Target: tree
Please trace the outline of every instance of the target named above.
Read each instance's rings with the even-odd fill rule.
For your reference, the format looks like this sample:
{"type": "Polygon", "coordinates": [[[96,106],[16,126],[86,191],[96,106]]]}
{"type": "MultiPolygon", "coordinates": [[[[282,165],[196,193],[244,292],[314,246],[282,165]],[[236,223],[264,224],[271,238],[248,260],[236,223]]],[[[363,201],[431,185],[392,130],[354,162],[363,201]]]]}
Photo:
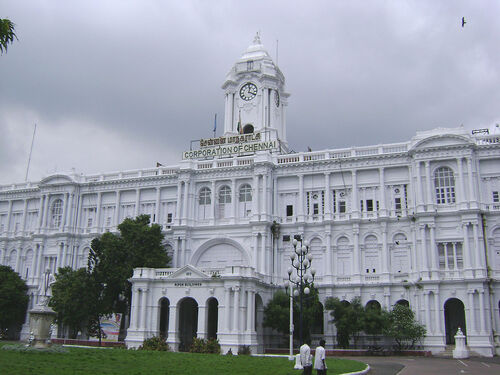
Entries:
{"type": "Polygon", "coordinates": [[[24,321],[29,299],[27,292],[28,288],[24,280],[22,280],[18,273],[17,273],[8,266],[0,265],[0,332],[4,332],[10,328],[18,328],[24,321]]]}
{"type": "Polygon", "coordinates": [[[59,323],[69,326],[70,330],[70,338],[76,338],[78,331],[82,331],[86,324],[89,320],[92,313],[92,305],[90,301],[95,300],[92,295],[95,288],[88,272],[83,268],[77,270],[73,270],[69,267],[59,269],[56,275],[56,280],[52,285],[52,296],[48,305],[52,307],[57,314],[56,320],[59,323]]]}
{"type": "Polygon", "coordinates": [[[289,333],[290,305],[290,298],[285,292],[281,291],[277,291],[269,302],[264,309],[264,318],[263,325],[274,329],[285,337],[289,333]]]}
{"type": "Polygon", "coordinates": [[[349,339],[352,335],[356,346],[358,337],[363,328],[363,322],[364,310],[361,304],[359,297],[354,298],[350,303],[346,301],[341,301],[336,297],[326,299],[325,307],[327,310],[331,310],[332,321],[335,325],[337,329],[337,339],[338,345],[342,348],[349,348],[349,339]]]}
{"type": "MultiPolygon", "coordinates": [[[[264,310],[264,326],[272,328],[285,336],[289,334],[290,306],[290,300],[288,295],[282,291],[277,291],[274,295],[272,300],[267,304],[264,310]]],[[[321,327],[323,320],[323,309],[319,299],[319,295],[317,289],[311,284],[309,284],[310,294],[303,297],[303,341],[310,341],[312,331],[317,327],[321,327]]],[[[297,296],[293,302],[293,322],[295,329],[294,333],[298,334],[300,314],[299,315],[300,308],[297,296]]]]}
{"type": "Polygon", "coordinates": [[[400,304],[396,304],[393,309],[389,313],[389,322],[385,332],[386,335],[393,338],[396,343],[396,350],[400,351],[406,349],[413,349],[416,343],[422,339],[426,335],[426,330],[425,326],[416,321],[414,313],[409,307],[400,304]]]}
{"type": "Polygon", "coordinates": [[[15,33],[15,24],[11,21],[8,19],[0,19],[0,51],[3,55],[4,50],[6,53],[9,42],[11,45],[15,39],[13,38],[17,39],[17,37],[15,33]]]}
{"type": "Polygon", "coordinates": [[[376,336],[382,334],[387,327],[389,320],[387,311],[380,308],[380,306],[376,307],[372,307],[369,305],[367,305],[364,310],[363,317],[363,330],[367,335],[371,335],[373,340],[372,344],[374,348],[376,345],[376,341],[380,338],[376,336]]]}
{"type": "Polygon", "coordinates": [[[115,312],[128,313],[131,299],[131,283],[127,280],[132,277],[134,268],[141,267],[149,267],[154,268],[167,267],[170,262],[170,258],[167,254],[163,244],[164,236],[161,231],[161,226],[154,224],[150,225],[149,215],[142,215],[132,219],[127,218],[118,226],[119,234],[106,233],[92,241],[88,262],[88,269],[93,285],[93,298],[95,310],[93,315],[89,322],[90,331],[96,331],[100,334],[100,317],[115,312]]]}

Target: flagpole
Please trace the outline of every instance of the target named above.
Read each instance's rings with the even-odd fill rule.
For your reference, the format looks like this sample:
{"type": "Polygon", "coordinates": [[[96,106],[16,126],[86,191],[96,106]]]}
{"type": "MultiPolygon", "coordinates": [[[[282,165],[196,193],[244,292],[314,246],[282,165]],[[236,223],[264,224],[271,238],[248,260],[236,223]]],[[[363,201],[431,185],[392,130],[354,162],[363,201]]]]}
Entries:
{"type": "Polygon", "coordinates": [[[214,127],[213,131],[214,133],[214,138],[216,137],[216,133],[217,121],[217,115],[215,112],[214,127]]]}
{"type": "Polygon", "coordinates": [[[25,178],[25,182],[26,182],[28,177],[29,169],[32,153],[35,136],[36,128],[36,122],[35,124],[32,139],[31,146],[29,154],[29,158],[28,160],[26,173],[25,178]]]}

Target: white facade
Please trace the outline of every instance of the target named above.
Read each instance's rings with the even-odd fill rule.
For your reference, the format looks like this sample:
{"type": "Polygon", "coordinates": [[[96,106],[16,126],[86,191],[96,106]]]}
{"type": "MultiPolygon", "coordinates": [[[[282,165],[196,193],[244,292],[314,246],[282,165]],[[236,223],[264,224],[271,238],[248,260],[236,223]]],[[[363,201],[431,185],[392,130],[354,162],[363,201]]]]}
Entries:
{"type": "MultiPolygon", "coordinates": [[[[293,237],[297,234],[310,241],[322,304],[331,295],[347,300],[360,296],[363,304],[376,300],[384,309],[406,300],[427,329],[425,346],[434,352],[443,351],[459,325],[466,334],[470,350],[490,356],[499,351],[500,311],[500,137],[488,135],[472,136],[461,128],[419,132],[409,142],[313,152],[287,154],[286,115],[287,95],[283,76],[257,38],[227,75],[224,85],[226,105],[224,137],[239,136],[239,129],[261,135],[260,142],[276,141],[271,150],[209,159],[185,159],[173,166],[89,176],[53,175],[38,182],[0,186],[0,263],[12,266],[28,283],[34,302],[43,270],[66,266],[85,267],[91,239],[106,231],[114,231],[123,218],[145,213],[164,228],[167,248],[173,259],[173,269],[135,269],[131,318],[126,341],[129,346],[139,346],[144,338],[163,333],[173,348],[180,349],[193,333],[202,338],[216,335],[225,351],[246,344],[259,351],[273,338],[262,328],[263,308],[286,278],[293,237]],[[271,234],[272,222],[281,224],[277,238],[271,234]]],[[[336,343],[334,325],[324,323],[324,335],[330,347],[336,343]]]]}

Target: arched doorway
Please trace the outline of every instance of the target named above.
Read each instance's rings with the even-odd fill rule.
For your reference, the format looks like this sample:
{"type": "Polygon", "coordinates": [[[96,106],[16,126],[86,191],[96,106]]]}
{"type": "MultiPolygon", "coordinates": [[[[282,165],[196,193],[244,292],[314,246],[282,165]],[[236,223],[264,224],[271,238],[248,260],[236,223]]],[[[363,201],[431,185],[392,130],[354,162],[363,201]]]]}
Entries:
{"type": "Polygon", "coordinates": [[[371,309],[379,311],[381,311],[381,307],[380,303],[376,300],[372,300],[368,301],[365,307],[367,309],[371,309]]]}
{"type": "Polygon", "coordinates": [[[218,302],[216,298],[212,297],[209,298],[207,303],[208,307],[207,326],[207,339],[217,339],[218,321],[218,302]]]}
{"type": "Polygon", "coordinates": [[[159,336],[164,338],[168,338],[169,318],[169,311],[170,303],[168,299],[164,297],[160,299],[160,309],[159,330],[159,336]]]}
{"type": "Polygon", "coordinates": [[[404,299],[401,299],[397,301],[396,304],[396,305],[400,305],[404,306],[409,307],[409,303],[408,301],[404,299]]]}
{"type": "Polygon", "coordinates": [[[179,351],[189,351],[190,348],[193,341],[193,337],[197,337],[198,319],[198,304],[194,299],[190,297],[186,297],[179,302],[179,325],[178,329],[180,342],[179,343],[179,351]]]}
{"type": "Polygon", "coordinates": [[[459,327],[460,327],[465,336],[466,335],[465,312],[464,304],[462,302],[462,301],[456,298],[451,298],[446,301],[444,307],[445,326],[446,336],[446,345],[454,345],[455,341],[454,337],[456,334],[459,327]]]}

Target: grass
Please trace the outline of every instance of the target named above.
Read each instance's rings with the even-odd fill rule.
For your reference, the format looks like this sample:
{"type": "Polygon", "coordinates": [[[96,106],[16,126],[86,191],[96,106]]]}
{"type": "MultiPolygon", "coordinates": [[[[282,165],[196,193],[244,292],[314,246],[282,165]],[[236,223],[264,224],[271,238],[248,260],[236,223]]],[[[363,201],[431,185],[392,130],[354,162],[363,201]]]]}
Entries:
{"type": "MultiPolygon", "coordinates": [[[[222,375],[226,374],[251,375],[301,375],[301,371],[293,369],[294,362],[284,358],[257,357],[245,356],[226,356],[210,354],[199,354],[127,350],[123,349],[98,349],[70,348],[67,353],[33,352],[21,352],[4,350],[0,348],[0,374],[5,375],[26,375],[30,374],[43,375],[66,375],[71,374],[78,375],[82,374],[103,375],[119,374],[124,375],[222,375]]],[[[328,374],[339,374],[363,370],[367,366],[360,362],[345,359],[327,358],[328,374]]]]}

